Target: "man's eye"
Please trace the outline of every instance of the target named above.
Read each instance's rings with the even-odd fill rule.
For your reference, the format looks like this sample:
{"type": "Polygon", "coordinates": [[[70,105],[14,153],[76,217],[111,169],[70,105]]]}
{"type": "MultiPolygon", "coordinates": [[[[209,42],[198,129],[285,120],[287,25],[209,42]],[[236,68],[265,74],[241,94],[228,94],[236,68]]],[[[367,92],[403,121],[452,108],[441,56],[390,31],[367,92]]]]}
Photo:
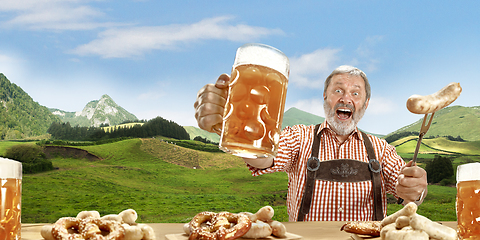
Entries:
{"type": "Polygon", "coordinates": [[[353,94],[354,96],[358,96],[360,94],[358,92],[354,92],[353,94]]]}
{"type": "Polygon", "coordinates": [[[339,89],[335,90],[335,92],[340,93],[341,91],[342,90],[337,90],[339,89]]]}

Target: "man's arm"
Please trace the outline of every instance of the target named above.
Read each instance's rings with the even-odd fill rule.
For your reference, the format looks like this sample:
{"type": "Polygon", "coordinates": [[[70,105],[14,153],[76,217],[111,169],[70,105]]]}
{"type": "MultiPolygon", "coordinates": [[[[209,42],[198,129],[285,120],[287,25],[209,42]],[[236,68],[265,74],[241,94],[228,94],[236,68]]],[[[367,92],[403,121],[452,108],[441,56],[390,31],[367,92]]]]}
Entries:
{"type": "Polygon", "coordinates": [[[258,158],[254,159],[248,158],[243,158],[244,161],[248,164],[256,168],[261,169],[265,169],[273,166],[273,157],[268,157],[264,158],[258,158]]]}

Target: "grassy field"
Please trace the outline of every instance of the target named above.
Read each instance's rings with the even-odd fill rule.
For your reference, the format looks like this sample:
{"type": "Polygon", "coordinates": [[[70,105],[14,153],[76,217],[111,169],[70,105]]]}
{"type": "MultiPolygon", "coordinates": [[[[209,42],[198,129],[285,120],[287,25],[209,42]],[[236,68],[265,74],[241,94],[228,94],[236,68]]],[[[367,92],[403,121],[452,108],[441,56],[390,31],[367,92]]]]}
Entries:
{"type": "Polygon", "coordinates": [[[0,156],[2,156],[4,155],[6,150],[12,146],[20,144],[36,144],[33,142],[24,142],[8,141],[0,141],[0,156]]]}
{"type": "MultiPolygon", "coordinates": [[[[288,221],[285,201],[287,190],[287,175],[283,172],[256,177],[252,177],[241,159],[228,154],[203,152],[184,148],[160,139],[132,139],[108,144],[81,147],[102,158],[100,161],[93,161],[58,157],[52,160],[56,170],[38,174],[28,174],[23,177],[22,223],[44,223],[53,222],[64,216],[74,216],[79,212],[85,210],[98,210],[102,215],[116,213],[129,208],[135,209],[139,215],[139,222],[187,222],[199,211],[225,211],[236,212],[247,211],[254,212],[264,205],[272,205],[276,212],[274,219],[281,221],[288,221]]],[[[428,195],[425,201],[419,208],[419,213],[435,221],[455,221],[455,203],[456,189],[453,187],[430,185],[428,195]]],[[[476,156],[463,155],[453,161],[456,165],[471,161],[480,161],[476,156]]],[[[0,154],[14,143],[10,142],[0,142],[0,154]]],[[[402,207],[396,204],[389,204],[387,213],[390,214],[402,207]]]]}
{"type": "MultiPolygon", "coordinates": [[[[99,146],[83,147],[103,158],[103,161],[90,161],[78,159],[52,159],[57,170],[39,174],[25,175],[23,179],[22,222],[28,223],[41,222],[53,222],[61,216],[74,216],[81,210],[98,210],[102,215],[120,212],[128,207],[137,210],[140,222],[186,222],[197,213],[204,210],[237,212],[244,211],[255,211],[267,204],[274,206],[279,217],[286,216],[285,198],[287,185],[286,175],[281,173],[252,178],[245,167],[233,167],[221,169],[217,167],[202,167],[202,169],[194,169],[169,163],[142,149],[142,139],[133,139],[99,146]]],[[[169,155],[177,155],[181,147],[165,143],[159,143],[169,155]]],[[[223,153],[216,154],[230,156],[223,153]]]]}

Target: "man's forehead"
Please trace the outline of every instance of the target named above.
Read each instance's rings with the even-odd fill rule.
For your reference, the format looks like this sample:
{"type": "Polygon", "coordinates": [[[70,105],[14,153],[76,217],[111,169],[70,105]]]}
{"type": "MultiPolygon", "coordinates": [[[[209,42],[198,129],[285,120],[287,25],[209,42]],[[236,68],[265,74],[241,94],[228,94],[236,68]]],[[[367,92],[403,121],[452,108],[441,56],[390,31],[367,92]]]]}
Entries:
{"type": "Polygon", "coordinates": [[[332,77],[332,81],[331,84],[333,85],[337,85],[341,86],[342,85],[352,85],[353,87],[360,88],[364,88],[365,86],[365,82],[361,76],[346,74],[348,73],[344,73],[340,74],[337,74],[332,77]]]}

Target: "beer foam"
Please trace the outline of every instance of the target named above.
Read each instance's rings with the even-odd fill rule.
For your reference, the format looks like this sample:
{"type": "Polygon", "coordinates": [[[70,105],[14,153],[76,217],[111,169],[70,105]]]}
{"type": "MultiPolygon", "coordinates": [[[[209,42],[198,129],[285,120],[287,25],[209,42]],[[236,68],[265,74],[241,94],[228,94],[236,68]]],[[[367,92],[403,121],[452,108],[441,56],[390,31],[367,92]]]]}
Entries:
{"type": "Polygon", "coordinates": [[[0,178],[12,178],[21,179],[22,177],[22,164],[19,162],[12,160],[0,157],[0,178]]]}
{"type": "Polygon", "coordinates": [[[289,60],[287,56],[279,50],[273,47],[267,45],[261,44],[250,43],[241,46],[237,51],[235,61],[233,68],[240,65],[251,64],[260,65],[268,67],[273,69],[281,73],[288,79],[290,70],[289,65],[289,60]]]}
{"type": "Polygon", "coordinates": [[[457,175],[456,173],[457,182],[467,181],[480,180],[480,163],[476,162],[477,163],[472,163],[460,165],[457,168],[457,175]]]}

